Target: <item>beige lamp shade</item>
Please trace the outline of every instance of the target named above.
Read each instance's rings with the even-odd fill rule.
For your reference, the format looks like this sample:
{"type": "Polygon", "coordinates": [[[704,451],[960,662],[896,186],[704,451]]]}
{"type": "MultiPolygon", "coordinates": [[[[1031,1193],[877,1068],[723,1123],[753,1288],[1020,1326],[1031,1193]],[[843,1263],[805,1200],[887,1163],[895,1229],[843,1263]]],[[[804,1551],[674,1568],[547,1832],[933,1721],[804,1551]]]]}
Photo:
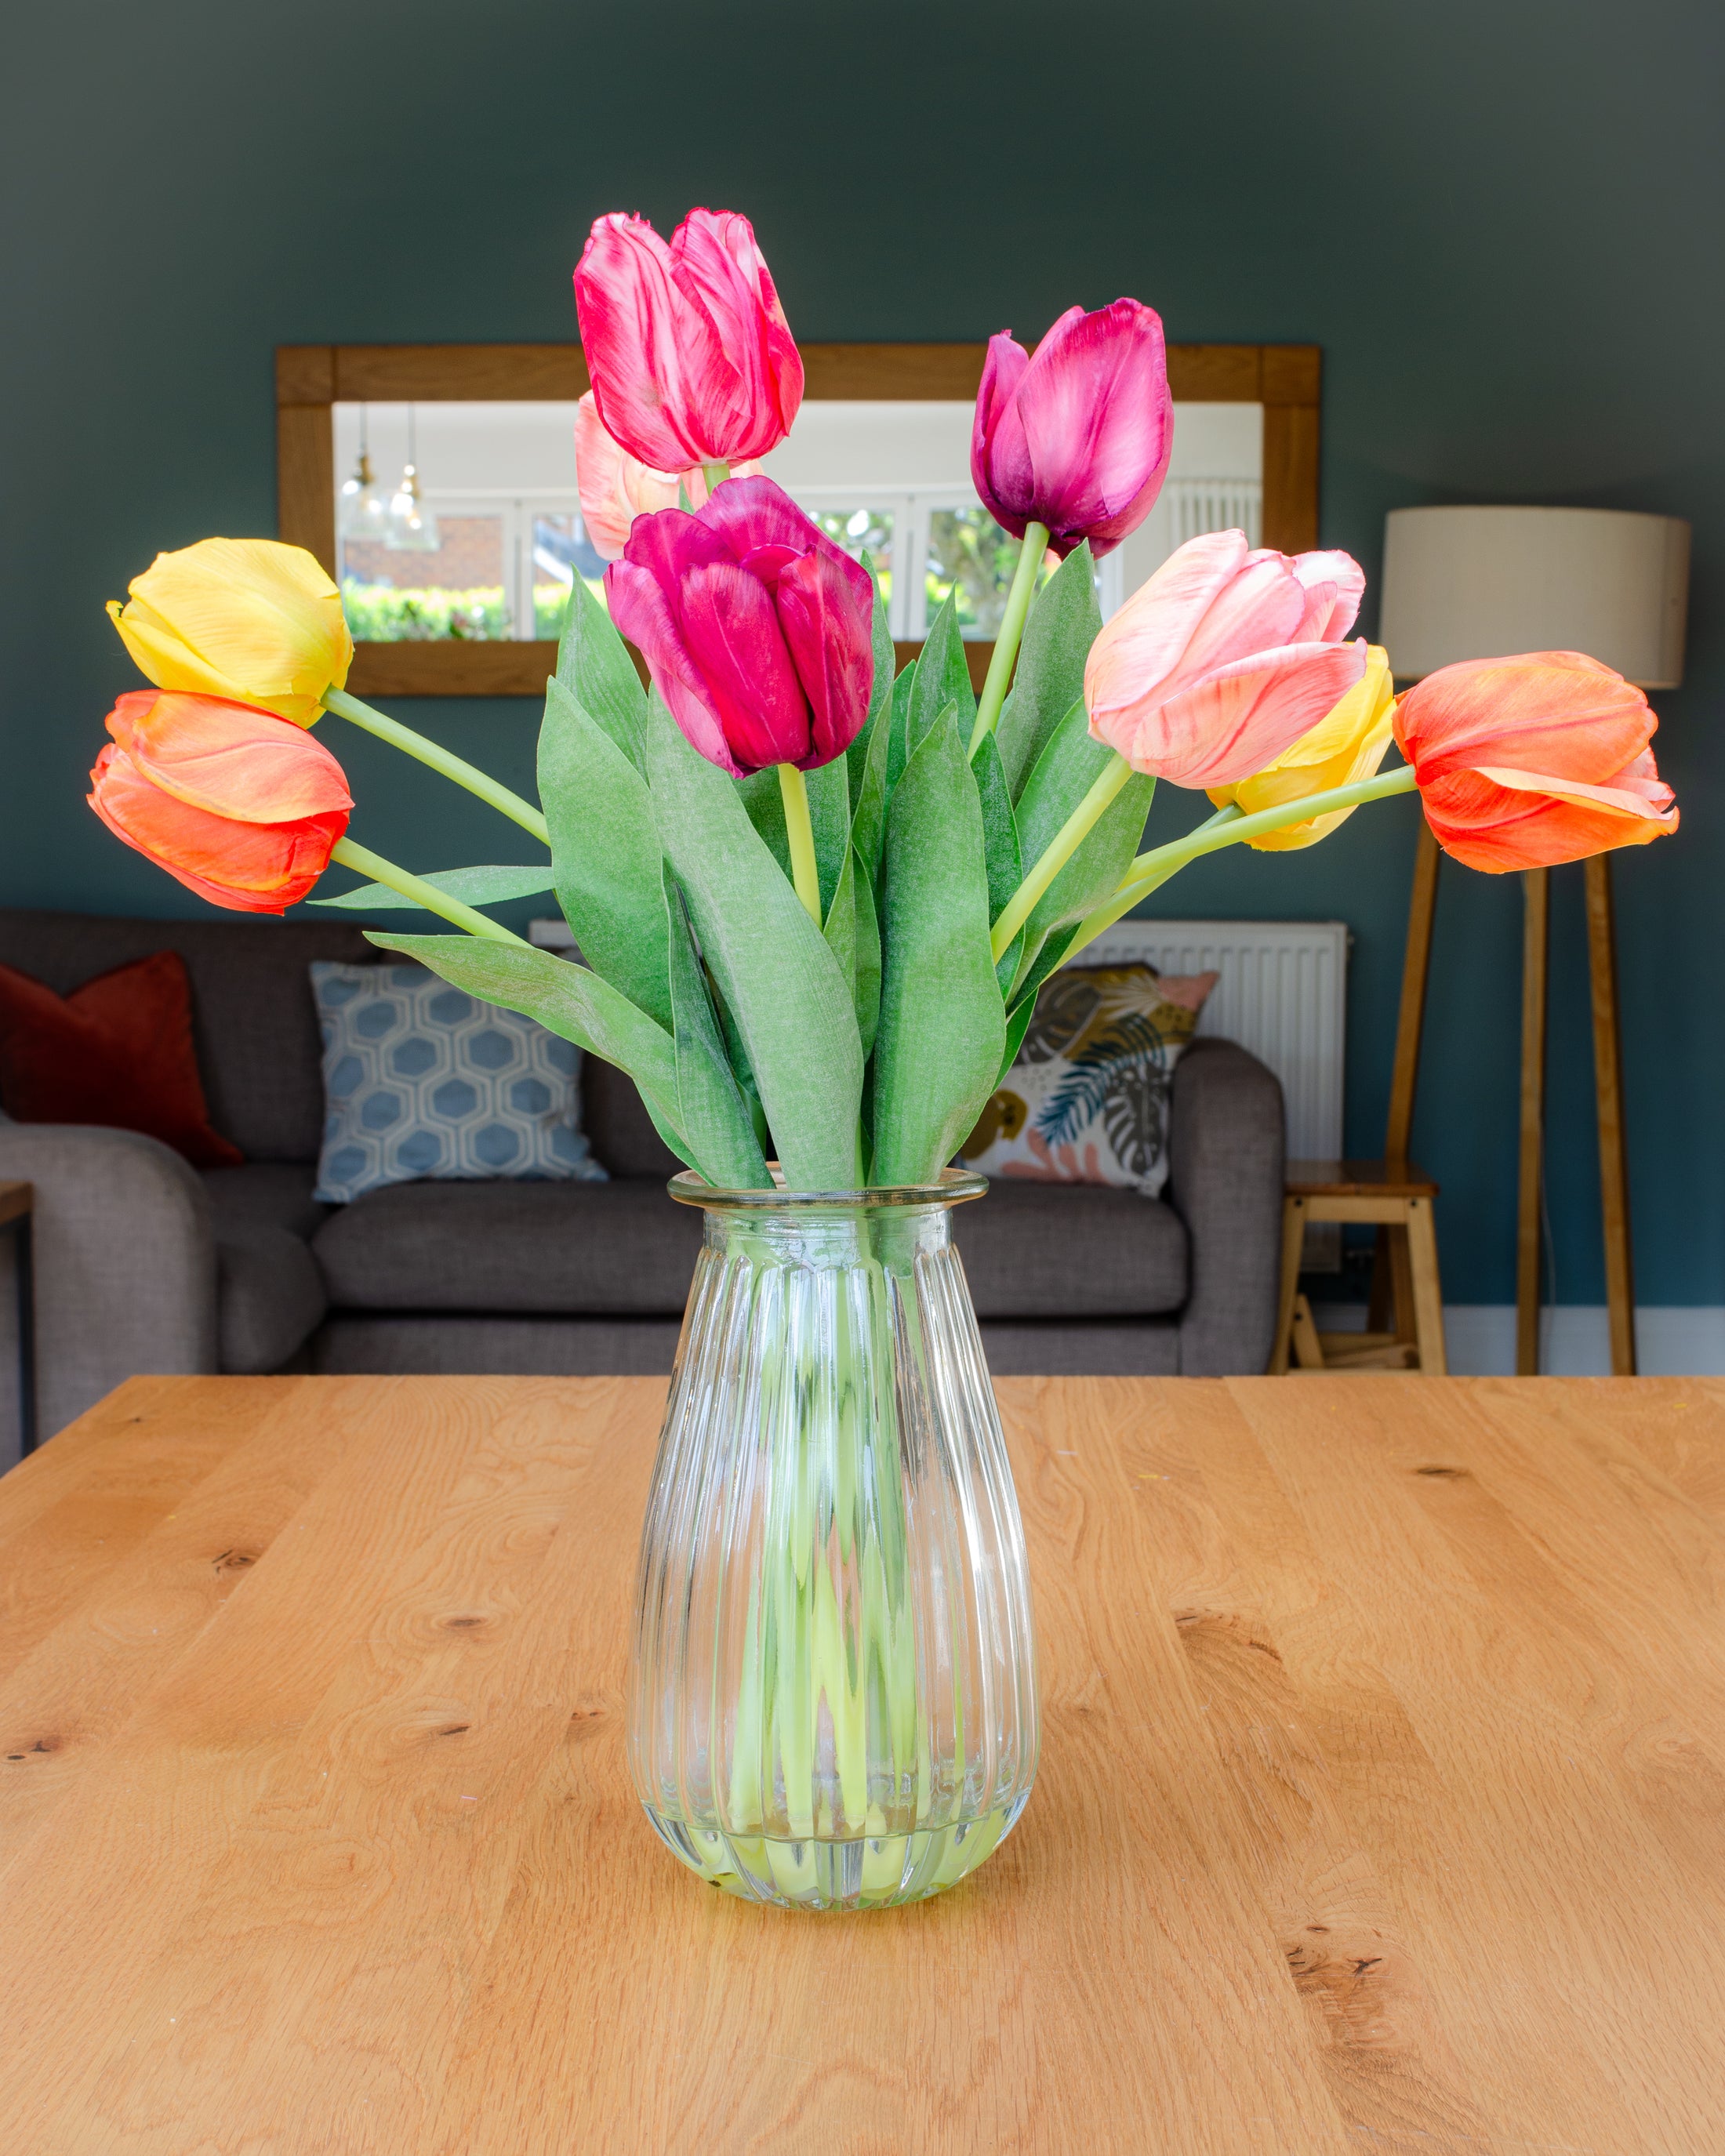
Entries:
{"type": "Polygon", "coordinates": [[[1396,510],[1387,517],[1379,636],[1398,678],[1418,678],[1457,660],[1549,649],[1584,651],[1643,688],[1676,687],[1682,676],[1691,528],[1683,520],[1617,511],[1510,506],[1440,506],[1396,510]]]}

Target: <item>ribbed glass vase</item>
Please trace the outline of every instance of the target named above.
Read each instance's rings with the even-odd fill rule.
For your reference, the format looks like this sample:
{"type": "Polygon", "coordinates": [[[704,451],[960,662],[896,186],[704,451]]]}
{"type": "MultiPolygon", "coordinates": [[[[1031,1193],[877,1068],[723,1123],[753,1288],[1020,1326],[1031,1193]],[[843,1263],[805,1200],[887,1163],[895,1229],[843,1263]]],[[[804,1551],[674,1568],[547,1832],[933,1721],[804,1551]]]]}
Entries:
{"type": "Polygon", "coordinates": [[[1039,1726],[1030,1599],[1019,1512],[972,1305],[950,1231],[952,1207],[986,1192],[983,1178],[947,1170],[937,1186],[831,1195],[716,1192],[691,1174],[674,1179],[672,1196],[705,1209],[705,1237],[682,1331],[643,1533],[629,1712],[630,1769],[649,1819],[670,1851],[705,1878],[741,1897],[815,1910],[865,1909],[922,1898],[953,1885],[983,1862],[1020,1816],[1036,1771],[1039,1726]]]}

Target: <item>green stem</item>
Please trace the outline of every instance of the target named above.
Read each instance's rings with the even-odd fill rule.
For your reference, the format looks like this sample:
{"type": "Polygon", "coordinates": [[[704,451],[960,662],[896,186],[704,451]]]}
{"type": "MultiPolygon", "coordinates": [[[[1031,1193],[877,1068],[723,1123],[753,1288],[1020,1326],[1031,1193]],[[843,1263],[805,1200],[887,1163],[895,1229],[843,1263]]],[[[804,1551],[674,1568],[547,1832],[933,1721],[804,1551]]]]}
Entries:
{"type": "Polygon", "coordinates": [[[1049,527],[1034,521],[1028,524],[983,689],[968,754],[973,760],[983,738],[995,728],[1004,699],[1049,536],[1049,527]]]}
{"type": "Polygon", "coordinates": [[[491,919],[356,842],[344,837],[331,849],[331,860],[393,890],[427,910],[439,915],[475,937],[530,948],[524,940],[491,919]]]}
{"type": "Polygon", "coordinates": [[[1065,963],[1194,858],[1328,813],[1414,790],[1416,781],[1412,766],[1401,766],[1391,771],[1248,815],[1241,815],[1236,808],[1219,812],[1182,839],[1141,855],[1132,863],[1116,893],[1082,921],[1065,963]]]}
{"type": "Polygon", "coordinates": [[[460,757],[339,689],[331,689],[323,698],[324,709],[345,718],[453,780],[521,826],[549,849],[548,829],[543,815],[528,802],[460,757]]]}
{"type": "Polygon", "coordinates": [[[819,932],[822,928],[821,900],[810,811],[803,773],[793,764],[783,762],[777,766],[784,810],[793,883],[798,896],[819,932]]]}
{"type": "Polygon", "coordinates": [[[702,470],[709,495],[720,485],[727,480],[731,475],[729,463],[722,460],[703,462],[702,470]]]}
{"type": "Polygon", "coordinates": [[[990,941],[993,958],[997,965],[1036,905],[1099,819],[1132,775],[1132,767],[1116,752],[1011,898],[994,925],[990,941]]]}

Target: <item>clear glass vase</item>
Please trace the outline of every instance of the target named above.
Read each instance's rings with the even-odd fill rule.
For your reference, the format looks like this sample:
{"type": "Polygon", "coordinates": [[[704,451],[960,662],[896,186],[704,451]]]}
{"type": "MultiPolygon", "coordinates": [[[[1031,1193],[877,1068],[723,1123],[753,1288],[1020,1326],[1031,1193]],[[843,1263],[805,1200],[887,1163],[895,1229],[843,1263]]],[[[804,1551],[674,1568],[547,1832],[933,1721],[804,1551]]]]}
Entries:
{"type": "Polygon", "coordinates": [[[988,1856],[1021,1815],[1036,1772],[1039,1727],[1031,1608],[1022,1527],[995,1403],[949,1216],[953,1205],[986,1192],[983,1178],[948,1170],[937,1186],[836,1194],[714,1191],[691,1173],[672,1181],[672,1196],[705,1209],[706,1229],[683,1326],[642,1537],[629,1713],[630,1771],[649,1819],[670,1850],[706,1879],[743,1898],[819,1910],[875,1907],[924,1897],[957,1883],[988,1856]]]}

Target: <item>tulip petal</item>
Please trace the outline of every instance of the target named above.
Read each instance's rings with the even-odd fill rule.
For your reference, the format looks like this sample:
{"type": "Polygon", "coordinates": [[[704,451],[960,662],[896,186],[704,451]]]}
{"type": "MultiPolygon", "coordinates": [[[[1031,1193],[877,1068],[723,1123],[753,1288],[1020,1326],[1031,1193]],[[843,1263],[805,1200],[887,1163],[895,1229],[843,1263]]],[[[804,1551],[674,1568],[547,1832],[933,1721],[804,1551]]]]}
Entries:
{"type": "Polygon", "coordinates": [[[1286,557],[1272,554],[1248,561],[1217,594],[1192,631],[1178,661],[1164,681],[1164,693],[1177,693],[1216,670],[1251,654],[1301,643],[1296,634],[1306,612],[1304,593],[1286,557]]]}
{"type": "Polygon", "coordinates": [[[180,801],[160,790],[118,747],[105,747],[92,773],[90,806],[116,837],[150,858],[201,896],[232,910],[277,913],[305,896],[321,873],[348,820],[345,810],[273,824],[238,823],[180,801]]]}
{"type": "Polygon", "coordinates": [[[1319,721],[1364,672],[1366,648],[1363,641],[1351,645],[1306,644],[1255,653],[1224,666],[1151,711],[1137,725],[1127,755],[1135,769],[1191,787],[1237,784],[1276,758],[1319,721]]]}
{"type": "MultiPolygon", "coordinates": [[[[700,754],[736,778],[746,775],[726,745],[723,726],[683,643],[680,624],[659,582],[649,570],[626,557],[611,564],[605,573],[605,592],[611,617],[619,631],[639,648],[646,660],[653,683],[680,730],[700,754]]],[[[642,520],[643,534],[660,519],[642,520]]]]}
{"type": "Polygon", "coordinates": [[[779,576],[775,594],[780,626],[813,716],[813,744],[802,767],[815,769],[845,752],[860,731],[869,708],[873,670],[871,621],[848,578],[825,557],[809,552],[779,576]]]}
{"type": "Polygon", "coordinates": [[[302,728],[267,712],[201,696],[136,691],[120,699],[108,721],[110,732],[140,775],[177,801],[223,819],[245,823],[278,824],[303,817],[350,811],[354,805],[338,761],[302,728]]]}
{"type": "MultiPolygon", "coordinates": [[[[1037,515],[1056,536],[1090,535],[1096,550],[1096,531],[1161,483],[1173,447],[1173,414],[1166,382],[1164,339],[1159,316],[1137,300],[1123,299],[1093,313],[1070,308],[1044,336],[1016,388],[1013,402],[1034,476],[1037,515]]],[[[1103,539],[1101,552],[1125,535],[1123,530],[1103,539]]],[[[1153,490],[1142,505],[1146,513],[1156,496],[1153,490]]]]}
{"type": "Polygon", "coordinates": [[[764,455],[788,434],[801,405],[803,369],[774,285],[748,218],[736,213],[696,209],[683,221],[670,242],[672,275],[686,301],[699,309],[711,325],[726,372],[715,374],[710,388],[716,406],[724,407],[722,460],[732,463],[764,455]]]}
{"type": "Polygon", "coordinates": [[[613,439],[605,429],[590,389],[578,403],[574,427],[575,456],[583,524],[596,551],[608,562],[622,555],[634,516],[680,506],[680,490],[687,492],[691,508],[699,508],[707,495],[705,477],[699,465],[682,473],[660,471],[644,465],[613,439]]]}
{"type": "Polygon", "coordinates": [[[1125,753],[1136,717],[1181,661],[1189,641],[1213,603],[1248,557],[1245,534],[1234,531],[1203,535],[1178,547],[1111,619],[1093,644],[1086,665],[1084,694],[1094,736],[1125,753]]]}
{"type": "Polygon", "coordinates": [[[1305,593],[1305,612],[1290,642],[1338,642],[1347,636],[1358,615],[1365,589],[1365,575],[1356,561],[1342,551],[1304,552],[1291,557],[1291,572],[1305,593]]]}
{"type": "Polygon", "coordinates": [[[680,583],[680,624],[685,647],[716,712],[732,755],[746,773],[779,762],[803,763],[813,752],[809,711],[768,587],[736,563],[714,562],[685,572],[680,583]]]}
{"type": "Polygon", "coordinates": [[[1658,723],[1641,691],[1584,654],[1549,651],[1505,659],[1461,662],[1430,675],[1405,693],[1397,709],[1397,738],[1420,773],[1421,787],[1451,771],[1476,767],[1482,763],[1562,773],[1591,783],[1605,783],[1646,747],[1658,723]]]}
{"type": "Polygon", "coordinates": [[[1015,408],[1015,393],[1029,363],[1029,354],[1005,331],[989,339],[973,421],[971,468],[973,485],[982,502],[1001,526],[1021,539],[1034,508],[1034,477],[1022,420],[1015,408]]]}
{"type": "Polygon", "coordinates": [[[1668,788],[1656,785],[1654,799],[1633,788],[1586,787],[1548,777],[1542,787],[1533,773],[1499,769],[1452,772],[1420,789],[1430,828],[1446,851],[1467,865],[1491,874],[1560,865],[1627,845],[1644,844],[1676,830],[1680,818],[1668,788]]]}

